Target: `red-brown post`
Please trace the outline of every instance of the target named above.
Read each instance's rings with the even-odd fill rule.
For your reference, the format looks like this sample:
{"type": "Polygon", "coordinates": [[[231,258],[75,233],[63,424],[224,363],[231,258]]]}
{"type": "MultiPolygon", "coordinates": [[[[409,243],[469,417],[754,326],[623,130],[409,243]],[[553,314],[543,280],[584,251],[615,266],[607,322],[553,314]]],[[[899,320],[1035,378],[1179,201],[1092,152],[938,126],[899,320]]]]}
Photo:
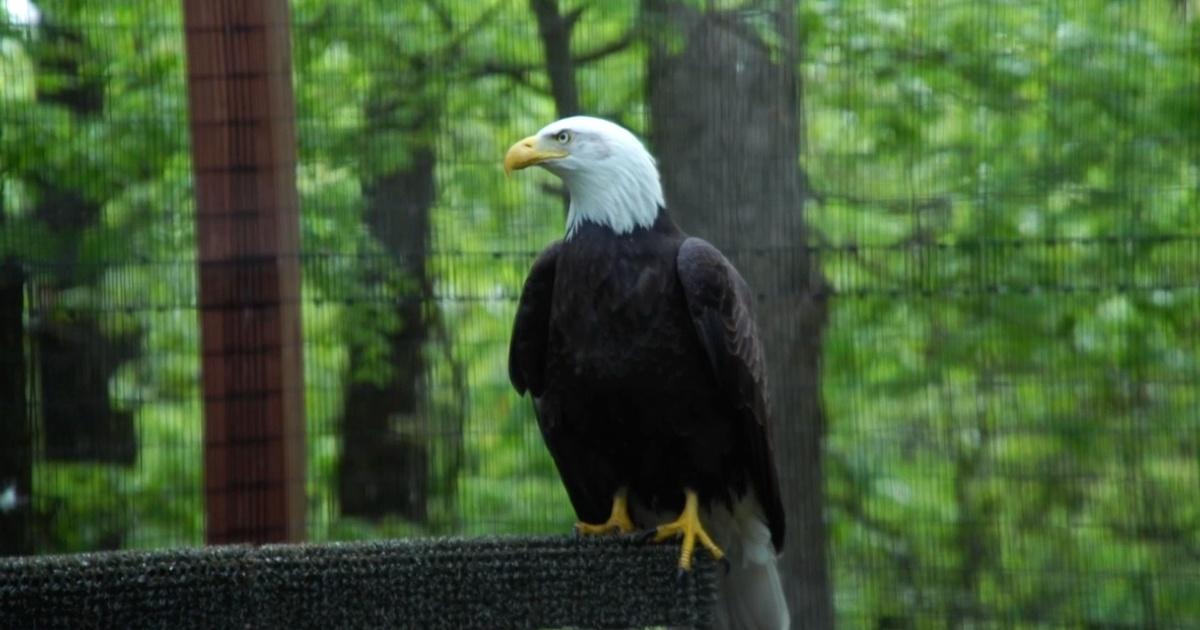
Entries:
{"type": "Polygon", "coordinates": [[[304,539],[305,474],[304,402],[301,340],[298,197],[295,178],[296,158],[288,0],[184,0],[193,165],[196,190],[205,419],[206,538],[209,543],[292,541],[304,539]]]}

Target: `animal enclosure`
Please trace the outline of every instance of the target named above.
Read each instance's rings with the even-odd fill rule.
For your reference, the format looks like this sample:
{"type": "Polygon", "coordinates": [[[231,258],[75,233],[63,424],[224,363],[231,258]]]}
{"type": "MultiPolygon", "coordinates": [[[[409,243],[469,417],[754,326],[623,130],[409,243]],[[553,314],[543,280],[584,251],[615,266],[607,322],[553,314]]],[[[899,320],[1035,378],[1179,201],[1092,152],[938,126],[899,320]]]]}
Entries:
{"type": "Polygon", "coordinates": [[[782,564],[796,627],[1196,627],[1200,618],[1200,6],[1193,0],[854,0],[834,1],[382,0],[211,2],[214,13],[187,12],[202,2],[6,0],[0,1],[0,555],[200,546],[216,537],[212,483],[249,500],[226,540],[302,539],[317,542],[447,535],[568,533],[574,517],[531,413],[507,382],[507,346],[516,298],[534,256],[563,232],[564,193],[548,174],[506,179],[500,162],[511,143],[570,113],[607,117],[639,133],[658,160],[670,209],[682,228],[721,247],[751,283],[766,344],[789,532],[782,564]],[[228,197],[271,189],[246,206],[296,228],[267,251],[212,224],[245,220],[207,213],[215,172],[227,173],[228,197]],[[242,163],[208,164],[201,155],[240,155],[243,145],[206,150],[204,143],[259,134],[272,180],[239,190],[242,163]],[[257,457],[289,438],[287,508],[270,507],[257,457]],[[214,408],[268,409],[271,398],[281,423],[214,438],[214,408]],[[213,336],[272,308],[272,326],[215,344],[213,336]],[[270,32],[254,45],[204,43],[204,38],[270,32]],[[262,99],[229,99],[248,79],[263,80],[262,99]],[[257,372],[255,353],[278,352],[279,370],[257,372]],[[214,386],[213,364],[224,364],[226,391],[214,386]],[[239,14],[238,6],[273,6],[276,13],[239,14]],[[243,29],[222,30],[202,20],[235,20],[243,29]],[[223,106],[247,116],[234,125],[223,106]]]}

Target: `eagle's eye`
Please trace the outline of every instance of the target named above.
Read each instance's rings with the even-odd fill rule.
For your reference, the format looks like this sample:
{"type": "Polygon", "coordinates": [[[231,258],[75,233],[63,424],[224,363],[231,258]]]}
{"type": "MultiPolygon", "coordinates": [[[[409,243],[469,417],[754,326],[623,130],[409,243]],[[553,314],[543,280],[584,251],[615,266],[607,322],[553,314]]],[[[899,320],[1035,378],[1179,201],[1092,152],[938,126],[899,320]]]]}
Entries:
{"type": "Polygon", "coordinates": [[[555,139],[561,144],[567,144],[571,139],[571,135],[568,131],[564,130],[556,133],[555,139]]]}

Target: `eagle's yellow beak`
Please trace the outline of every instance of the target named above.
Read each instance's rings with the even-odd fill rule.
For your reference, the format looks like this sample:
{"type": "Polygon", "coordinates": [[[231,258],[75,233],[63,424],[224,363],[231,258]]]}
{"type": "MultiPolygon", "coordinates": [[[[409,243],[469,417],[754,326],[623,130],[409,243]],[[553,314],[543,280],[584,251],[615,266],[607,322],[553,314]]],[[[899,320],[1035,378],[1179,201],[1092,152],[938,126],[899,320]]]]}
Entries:
{"type": "Polygon", "coordinates": [[[508,150],[503,163],[506,174],[550,160],[565,157],[568,153],[560,148],[549,149],[541,147],[541,139],[537,136],[531,136],[517,142],[508,150]]]}

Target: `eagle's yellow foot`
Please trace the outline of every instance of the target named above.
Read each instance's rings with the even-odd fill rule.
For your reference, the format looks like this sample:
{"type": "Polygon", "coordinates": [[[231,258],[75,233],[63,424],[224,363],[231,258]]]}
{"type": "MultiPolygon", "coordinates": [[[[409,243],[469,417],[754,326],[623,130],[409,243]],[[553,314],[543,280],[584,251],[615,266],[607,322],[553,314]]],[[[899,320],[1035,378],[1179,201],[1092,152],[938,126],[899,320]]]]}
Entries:
{"type": "Polygon", "coordinates": [[[708,550],[715,560],[723,561],[725,556],[722,550],[714,543],[709,535],[703,528],[699,518],[697,493],[687,488],[685,508],[677,520],[658,526],[654,536],[654,542],[660,542],[682,536],[682,547],[679,563],[680,572],[686,572],[691,570],[693,563],[693,557],[697,541],[708,550]]]}
{"type": "Polygon", "coordinates": [[[591,524],[580,521],[575,523],[575,531],[582,535],[600,535],[612,533],[629,533],[635,530],[634,525],[628,514],[627,490],[623,487],[614,495],[612,508],[610,516],[606,522],[601,524],[591,524]]]}

